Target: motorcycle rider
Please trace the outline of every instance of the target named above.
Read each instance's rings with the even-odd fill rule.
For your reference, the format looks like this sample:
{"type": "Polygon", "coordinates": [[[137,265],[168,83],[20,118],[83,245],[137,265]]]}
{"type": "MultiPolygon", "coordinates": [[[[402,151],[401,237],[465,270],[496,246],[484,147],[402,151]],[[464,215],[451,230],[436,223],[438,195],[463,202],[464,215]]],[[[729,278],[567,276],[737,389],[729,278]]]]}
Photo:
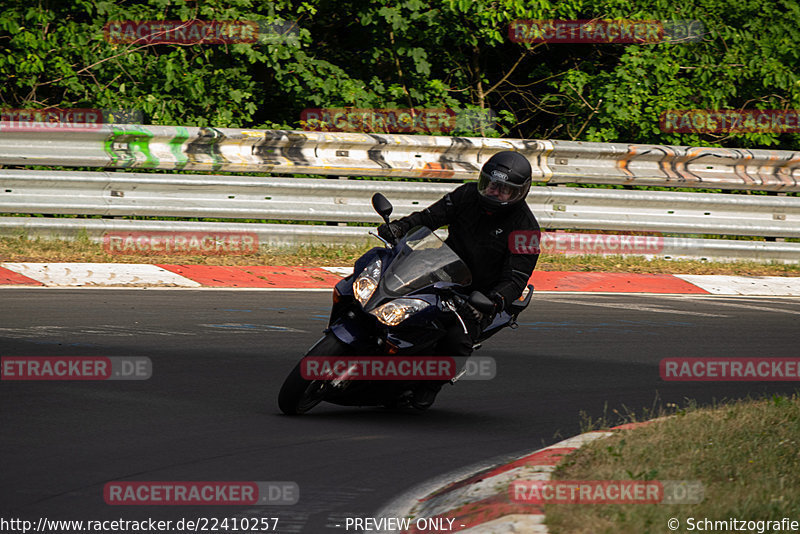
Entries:
{"type": "MultiPolygon", "coordinates": [[[[447,333],[438,348],[441,353],[452,356],[469,356],[479,335],[490,323],[497,312],[509,309],[510,304],[520,297],[530,278],[538,260],[538,248],[516,249],[510,245],[512,233],[523,232],[526,236],[535,236],[537,243],[540,232],[538,222],[525,201],[532,181],[532,167],[525,156],[516,151],[501,151],[490,157],[482,167],[478,181],[463,184],[427,208],[378,227],[378,235],[387,240],[399,238],[416,226],[425,226],[433,230],[449,224],[446,243],[468,266],[472,274],[472,283],[467,291],[480,291],[495,302],[494,311],[484,314],[466,302],[458,311],[468,329],[468,335],[457,321],[447,329],[447,333]]],[[[430,384],[426,391],[415,391],[414,395],[421,404],[431,404],[442,384],[430,384]]]]}

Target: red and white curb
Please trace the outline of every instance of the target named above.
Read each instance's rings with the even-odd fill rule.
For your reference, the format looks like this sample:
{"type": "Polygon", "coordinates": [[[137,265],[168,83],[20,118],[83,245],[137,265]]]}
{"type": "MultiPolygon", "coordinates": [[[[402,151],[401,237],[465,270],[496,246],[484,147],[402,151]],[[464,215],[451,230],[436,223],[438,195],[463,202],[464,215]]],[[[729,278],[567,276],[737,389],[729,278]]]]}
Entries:
{"type": "MultiPolygon", "coordinates": [[[[439,524],[450,525],[448,531],[464,534],[548,533],[543,509],[538,505],[513,501],[509,495],[509,487],[515,481],[543,481],[550,480],[552,472],[565,456],[590,442],[610,436],[616,431],[637,427],[653,421],[616,426],[609,431],[592,431],[573,437],[526,455],[510,462],[486,468],[480,468],[466,475],[459,472],[441,477],[454,481],[448,483],[436,482],[424,484],[397,498],[377,513],[376,517],[411,518],[411,528],[401,534],[421,534],[428,531],[418,529],[416,525],[418,520],[423,524],[439,524]]],[[[394,531],[383,531],[387,534],[394,531]]]]}
{"type": "MultiPolygon", "coordinates": [[[[226,288],[318,290],[328,290],[343,277],[352,273],[352,267],[239,266],[182,265],[178,264],[69,263],[7,263],[0,263],[0,287],[38,286],[49,287],[226,288]]],[[[695,275],[580,272],[534,271],[531,281],[538,291],[679,294],[765,296],[800,296],[800,277],[695,275]]]]}
{"type": "Polygon", "coordinates": [[[0,286],[91,287],[201,288],[298,289],[321,289],[330,290],[343,276],[337,272],[317,267],[259,266],[214,266],[202,265],[87,263],[0,263],[0,286]]]}
{"type": "Polygon", "coordinates": [[[677,275],[677,277],[706,291],[710,294],[756,295],[763,296],[800,296],[800,277],[752,276],[708,275],[677,275]]]}

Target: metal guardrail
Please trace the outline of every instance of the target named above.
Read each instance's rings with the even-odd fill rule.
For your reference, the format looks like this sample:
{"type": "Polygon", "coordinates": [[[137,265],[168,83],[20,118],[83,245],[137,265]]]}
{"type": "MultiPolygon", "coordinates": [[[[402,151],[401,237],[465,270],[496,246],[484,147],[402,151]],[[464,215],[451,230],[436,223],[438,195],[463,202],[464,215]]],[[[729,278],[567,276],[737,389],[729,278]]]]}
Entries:
{"type": "Polygon", "coordinates": [[[217,234],[230,232],[256,234],[259,244],[278,246],[312,244],[347,244],[362,245],[373,241],[377,245],[381,244],[367,233],[374,228],[365,227],[289,224],[239,223],[143,220],[57,218],[35,217],[0,217],[0,235],[8,237],[22,234],[32,237],[73,239],[84,233],[94,242],[102,242],[103,234],[121,232],[185,232],[217,234]]]}
{"type": "Polygon", "coordinates": [[[787,151],[560,141],[377,134],[337,133],[279,130],[258,130],[138,125],[100,125],[96,129],[37,131],[0,131],[0,165],[48,165],[135,169],[140,168],[182,170],[450,179],[474,179],[482,163],[498,150],[515,149],[527,156],[533,165],[535,180],[551,183],[589,183],[800,192],[800,153],[787,151]]]}
{"type": "MultiPolygon", "coordinates": [[[[381,222],[370,204],[371,194],[380,190],[394,203],[396,216],[402,216],[427,206],[458,185],[452,184],[375,181],[278,178],[239,176],[55,171],[0,170],[0,213],[59,214],[247,219],[348,222],[381,222]]],[[[800,198],[759,195],[712,194],[608,189],[590,189],[541,186],[532,187],[527,201],[543,228],[642,231],[673,233],[784,237],[800,237],[800,198]]]]}
{"type": "MultiPolygon", "coordinates": [[[[250,130],[124,125],[105,125],[93,130],[63,131],[0,131],[0,165],[86,166],[113,169],[155,169],[424,178],[445,179],[474,179],[482,163],[498,150],[517,149],[530,158],[536,180],[552,184],[569,182],[764,190],[789,192],[800,191],[800,153],[792,152],[528,140],[250,130]]],[[[456,186],[452,183],[306,179],[268,177],[110,172],[79,172],[0,169],[0,213],[102,215],[108,217],[138,216],[348,222],[379,222],[370,205],[371,194],[380,189],[394,202],[397,216],[425,207],[456,186]]],[[[528,200],[543,228],[781,237],[800,237],[800,198],[793,196],[732,195],[544,186],[532,188],[528,200]]],[[[96,241],[107,231],[222,231],[255,232],[262,243],[279,244],[365,242],[367,229],[338,225],[212,223],[36,217],[0,217],[0,234],[12,235],[22,230],[29,234],[68,237],[85,230],[96,241]]],[[[666,238],[658,256],[800,261],[800,243],[666,238]]]]}

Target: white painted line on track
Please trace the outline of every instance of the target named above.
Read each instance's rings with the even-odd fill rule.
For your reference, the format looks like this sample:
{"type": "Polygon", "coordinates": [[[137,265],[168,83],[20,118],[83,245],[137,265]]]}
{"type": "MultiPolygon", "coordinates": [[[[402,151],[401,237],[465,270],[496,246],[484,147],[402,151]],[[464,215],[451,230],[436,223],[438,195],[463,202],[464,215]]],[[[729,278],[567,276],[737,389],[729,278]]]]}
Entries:
{"type": "Polygon", "coordinates": [[[727,307],[752,310],[773,312],[778,313],[783,313],[787,314],[800,315],[800,311],[792,310],[785,308],[779,308],[742,303],[728,302],[722,302],[718,299],[704,299],[704,302],[714,306],[727,307]]]}
{"type": "Polygon", "coordinates": [[[673,309],[664,307],[656,304],[648,305],[643,305],[628,303],[606,302],[592,302],[580,300],[558,299],[538,299],[550,302],[571,304],[609,308],[645,312],[675,314],[690,316],[719,317],[729,317],[729,315],[708,313],[673,309]]]}
{"type": "MultiPolygon", "coordinates": [[[[781,299],[791,302],[800,302],[800,298],[789,295],[728,295],[706,294],[638,294],[636,295],[655,296],[662,296],[673,299],[700,299],[720,301],[730,300],[733,301],[750,301],[773,300],[781,299]]],[[[614,294],[619,296],[621,294],[614,294]]]]}
{"type": "Polygon", "coordinates": [[[280,325],[255,324],[243,323],[205,323],[197,325],[201,327],[218,329],[220,332],[245,333],[282,332],[308,333],[308,331],[280,325]]]}
{"type": "MultiPolygon", "coordinates": [[[[504,455],[502,460],[497,457],[478,462],[431,478],[424,481],[396,496],[389,502],[384,504],[379,510],[374,513],[374,517],[406,517],[418,504],[420,499],[455,482],[468,478],[479,472],[525,456],[535,451],[517,455],[504,455]]],[[[390,531],[380,531],[375,534],[390,534],[390,531]]]]}
{"type": "Polygon", "coordinates": [[[82,335],[116,337],[161,336],[169,337],[181,335],[186,336],[194,336],[198,333],[172,330],[163,330],[147,327],[111,325],[81,325],[75,326],[39,325],[19,328],[0,327],[0,333],[3,337],[21,339],[32,337],[37,338],[48,338],[63,335],[82,335]]]}
{"type": "MultiPolygon", "coordinates": [[[[507,456],[501,461],[489,460],[461,468],[425,481],[394,498],[375,513],[375,517],[431,517],[438,514],[446,515],[448,511],[459,507],[502,492],[507,482],[515,480],[548,480],[555,465],[524,466],[500,473],[485,473],[485,477],[462,487],[448,489],[451,485],[469,478],[484,470],[498,467],[547,449],[573,448],[612,435],[611,431],[585,432],[544,448],[514,455],[507,456]]],[[[547,533],[542,514],[510,514],[492,521],[466,529],[460,532],[475,534],[490,534],[522,532],[531,533],[547,533]],[[532,525],[538,525],[542,527],[531,530],[532,525]]],[[[381,531],[375,534],[390,534],[389,531],[381,531]]]]}

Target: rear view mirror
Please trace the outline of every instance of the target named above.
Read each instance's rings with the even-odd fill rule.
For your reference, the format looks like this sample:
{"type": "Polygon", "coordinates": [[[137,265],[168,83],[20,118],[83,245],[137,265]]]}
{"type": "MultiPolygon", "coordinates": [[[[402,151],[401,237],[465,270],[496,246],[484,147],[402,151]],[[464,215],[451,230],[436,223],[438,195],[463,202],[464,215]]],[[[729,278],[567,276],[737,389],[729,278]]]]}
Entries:
{"type": "Polygon", "coordinates": [[[372,205],[375,210],[383,219],[387,224],[389,221],[389,217],[393,211],[393,207],[386,197],[380,193],[375,193],[372,198],[372,205]]]}

